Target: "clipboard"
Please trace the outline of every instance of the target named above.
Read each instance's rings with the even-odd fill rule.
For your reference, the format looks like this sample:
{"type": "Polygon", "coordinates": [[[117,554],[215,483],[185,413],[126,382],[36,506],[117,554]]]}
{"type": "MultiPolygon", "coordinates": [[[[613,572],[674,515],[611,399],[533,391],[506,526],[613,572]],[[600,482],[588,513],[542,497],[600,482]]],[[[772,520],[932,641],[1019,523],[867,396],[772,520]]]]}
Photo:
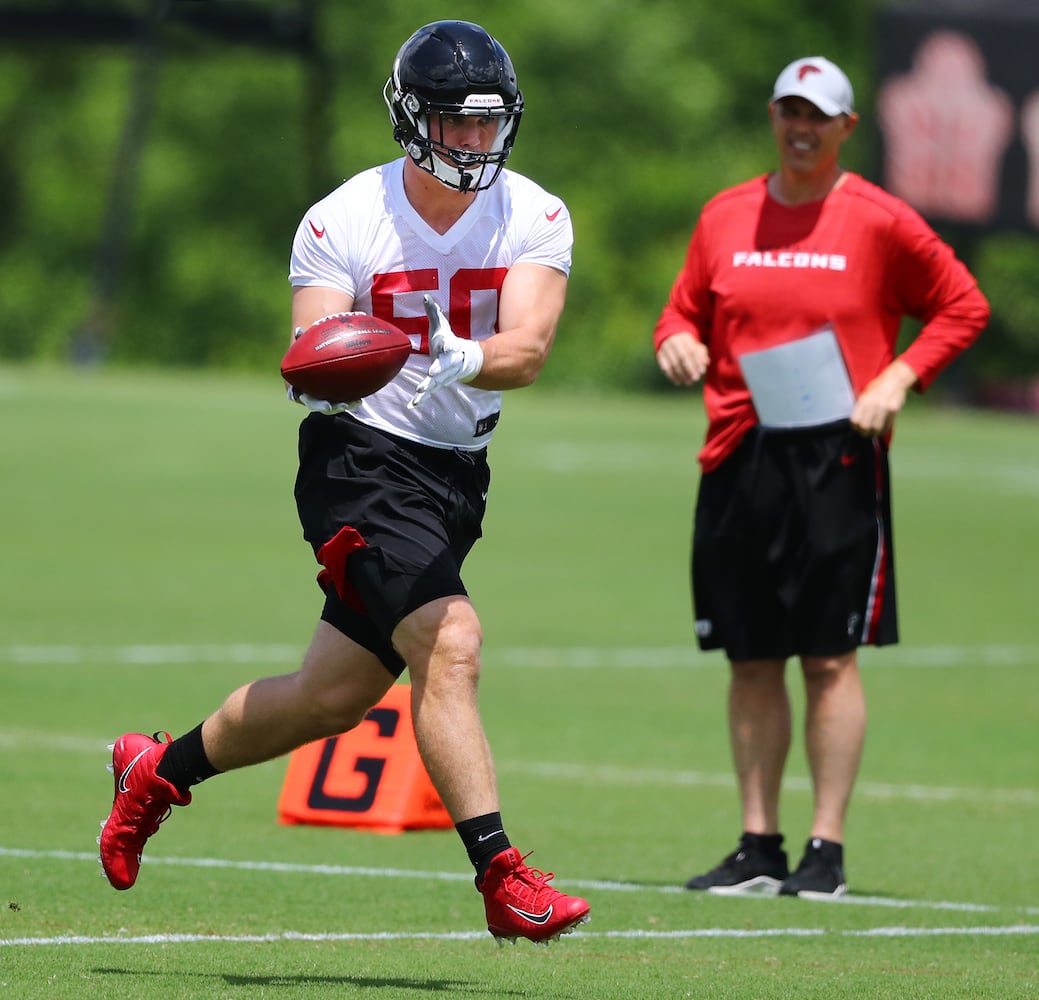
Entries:
{"type": "Polygon", "coordinates": [[[767,349],[740,355],[738,361],[762,427],[781,429],[811,427],[849,418],[856,399],[844,360],[833,327],[828,325],[805,337],[767,349]]]}

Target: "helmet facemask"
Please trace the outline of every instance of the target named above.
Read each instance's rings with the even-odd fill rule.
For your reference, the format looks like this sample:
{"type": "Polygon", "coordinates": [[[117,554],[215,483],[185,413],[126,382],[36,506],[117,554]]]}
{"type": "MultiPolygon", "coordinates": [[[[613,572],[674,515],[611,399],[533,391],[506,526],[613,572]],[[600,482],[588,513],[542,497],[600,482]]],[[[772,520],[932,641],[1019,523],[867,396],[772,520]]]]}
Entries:
{"type": "Polygon", "coordinates": [[[447,104],[422,100],[414,91],[402,92],[395,74],[387,82],[384,94],[394,128],[394,137],[418,166],[435,176],[447,186],[464,193],[484,190],[494,183],[510,154],[522,111],[522,97],[510,106],[497,94],[468,94],[462,104],[447,104]],[[485,152],[448,146],[443,140],[441,115],[466,115],[498,119],[498,130],[490,150],[485,152]]]}

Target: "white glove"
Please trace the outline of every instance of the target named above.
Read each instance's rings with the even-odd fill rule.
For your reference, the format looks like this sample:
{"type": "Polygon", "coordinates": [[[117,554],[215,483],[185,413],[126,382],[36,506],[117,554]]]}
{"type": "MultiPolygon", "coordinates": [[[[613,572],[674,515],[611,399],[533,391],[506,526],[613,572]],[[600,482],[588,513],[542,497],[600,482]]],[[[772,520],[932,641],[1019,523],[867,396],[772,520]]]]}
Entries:
{"type": "Polygon", "coordinates": [[[328,415],[332,415],[355,410],[360,405],[360,401],[341,402],[335,403],[315,397],[306,393],[298,392],[295,387],[289,385],[287,389],[287,396],[290,401],[301,404],[311,411],[328,415]]]}
{"type": "Polygon", "coordinates": [[[480,373],[484,359],[482,347],[476,341],[460,338],[455,335],[439,306],[429,295],[424,295],[423,302],[430,326],[429,345],[432,360],[427,375],[419,384],[408,406],[412,408],[420,405],[427,395],[438,389],[457,381],[469,382],[480,373]]]}

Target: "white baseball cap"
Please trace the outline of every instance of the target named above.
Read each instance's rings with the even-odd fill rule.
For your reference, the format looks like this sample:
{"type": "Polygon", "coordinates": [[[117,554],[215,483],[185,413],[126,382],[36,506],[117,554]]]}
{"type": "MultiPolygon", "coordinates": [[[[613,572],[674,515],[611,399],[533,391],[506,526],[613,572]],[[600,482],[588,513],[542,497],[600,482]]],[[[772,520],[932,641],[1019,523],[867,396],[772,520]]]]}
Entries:
{"type": "Polygon", "coordinates": [[[771,101],[776,101],[786,97],[800,97],[812,103],[825,114],[831,117],[841,114],[851,114],[854,108],[854,97],[852,85],[841,69],[832,62],[820,55],[797,59],[782,70],[776,81],[771,101]]]}

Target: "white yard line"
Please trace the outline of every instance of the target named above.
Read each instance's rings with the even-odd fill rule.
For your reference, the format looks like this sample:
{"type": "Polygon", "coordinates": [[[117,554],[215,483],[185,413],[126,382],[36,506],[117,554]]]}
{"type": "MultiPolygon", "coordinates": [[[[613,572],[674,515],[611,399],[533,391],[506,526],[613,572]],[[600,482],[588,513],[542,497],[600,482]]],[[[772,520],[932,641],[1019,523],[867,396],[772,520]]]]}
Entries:
{"type": "MultiPolygon", "coordinates": [[[[231,934],[174,934],[94,936],[70,935],[0,939],[0,947],[91,945],[163,945],[205,943],[364,942],[415,941],[474,941],[488,939],[488,932],[379,932],[357,933],[309,933],[285,931],[259,935],[231,934]]],[[[1022,937],[1039,935],[1039,925],[1020,924],[1011,926],[920,928],[898,926],[869,928],[862,930],[836,930],[814,927],[751,930],[726,928],[704,928],[663,931],[638,929],[597,932],[582,929],[575,932],[574,939],[637,939],[641,940],[712,939],[742,939],[796,937],[899,937],[903,938],[951,936],[958,937],[1022,937]]]]}
{"type": "MultiPolygon", "coordinates": [[[[156,856],[152,854],[144,859],[144,864],[206,869],[222,869],[259,872],[275,872],[320,877],[353,877],[401,879],[471,883],[473,874],[459,871],[432,871],[395,868],[259,861],[237,861],[219,858],[185,858],[156,856]]],[[[890,899],[885,897],[850,894],[824,904],[832,906],[856,906],[992,914],[1009,913],[1039,916],[1039,907],[1002,907],[984,904],[950,901],[890,899]]],[[[561,887],[594,892],[618,892],[681,895],[688,891],[678,886],[666,886],[614,881],[571,879],[556,879],[554,883],[561,887]]],[[[89,863],[97,866],[97,853],[17,848],[0,846],[0,857],[89,863]]],[[[730,898],[760,901],[760,896],[734,897],[730,898]]]]}

